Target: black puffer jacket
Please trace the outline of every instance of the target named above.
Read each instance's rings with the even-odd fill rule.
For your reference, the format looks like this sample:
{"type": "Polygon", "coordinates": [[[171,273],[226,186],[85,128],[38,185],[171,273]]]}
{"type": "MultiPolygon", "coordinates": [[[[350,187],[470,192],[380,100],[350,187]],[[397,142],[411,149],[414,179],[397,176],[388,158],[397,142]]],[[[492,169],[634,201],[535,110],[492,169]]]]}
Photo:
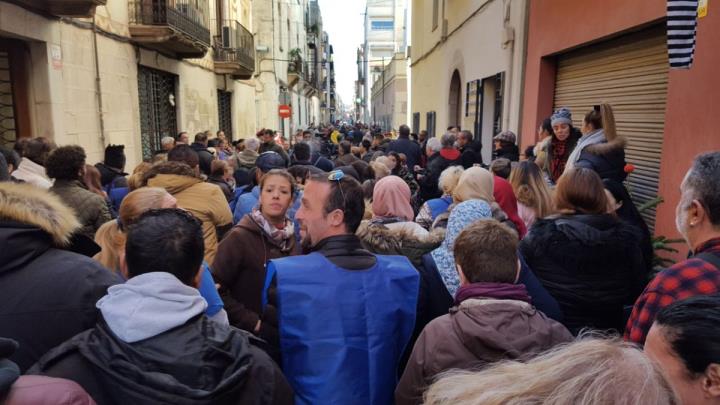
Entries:
{"type": "Polygon", "coordinates": [[[564,323],[574,335],[585,327],[604,330],[613,329],[622,332],[624,325],[623,305],[632,305],[644,286],[646,270],[641,249],[639,245],[641,237],[639,230],[609,215],[574,215],[554,217],[538,220],[520,245],[520,251],[542,284],[558,302],[565,316],[564,323]]]}
{"type": "Polygon", "coordinates": [[[279,369],[257,346],[260,341],[237,329],[219,326],[201,314],[184,324],[154,337],[130,344],[122,342],[102,320],[95,328],[77,336],[53,350],[31,369],[30,373],[67,378],[79,383],[100,404],[171,404],[175,405],[230,404],[293,404],[292,391],[279,369]]]}
{"type": "Polygon", "coordinates": [[[23,372],[49,350],[77,334],[94,326],[99,313],[95,306],[98,299],[105,295],[109,286],[122,282],[120,278],[90,258],[59,248],[69,245],[73,234],[80,226],[71,209],[60,202],[59,198],[50,192],[27,184],[0,183],[0,280],[0,336],[13,339],[21,345],[10,358],[23,372]]]}
{"type": "Polygon", "coordinates": [[[609,179],[621,183],[626,179],[627,175],[625,171],[625,150],[626,142],[624,138],[619,137],[612,141],[588,146],[582,151],[577,162],[575,163],[575,167],[587,168],[595,171],[603,179],[609,179]]]}

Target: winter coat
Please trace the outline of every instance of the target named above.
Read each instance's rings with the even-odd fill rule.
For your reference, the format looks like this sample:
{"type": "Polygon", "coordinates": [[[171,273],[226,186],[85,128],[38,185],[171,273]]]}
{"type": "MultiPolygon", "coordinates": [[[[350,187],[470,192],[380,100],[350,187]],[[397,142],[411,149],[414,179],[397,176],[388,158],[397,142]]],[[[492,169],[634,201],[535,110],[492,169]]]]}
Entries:
{"type": "Polygon", "coordinates": [[[255,167],[256,161],[259,155],[257,152],[247,149],[246,149],[241,152],[234,155],[233,161],[235,162],[236,168],[240,168],[244,169],[249,170],[255,167]]]}
{"type": "Polygon", "coordinates": [[[176,198],[179,207],[188,211],[201,221],[205,245],[205,262],[212,263],[216,253],[218,242],[217,228],[229,227],[232,222],[232,216],[225,196],[218,186],[204,182],[198,178],[188,176],[165,174],[161,174],[148,180],[148,186],[163,188],[176,198]]]}
{"type": "Polygon", "coordinates": [[[202,315],[207,305],[196,289],[183,284],[170,273],[150,272],[131,278],[125,284],[113,287],[98,304],[103,316],[93,329],[80,334],[46,354],[28,373],[71,379],[78,383],[100,404],[129,404],[133,403],[160,404],[259,404],[292,403],[292,391],[276,365],[257,347],[260,343],[246,333],[228,326],[221,326],[202,315]]]}
{"type": "MultiPolygon", "coordinates": [[[[299,248],[296,244],[295,238],[291,238],[288,246],[285,250],[267,235],[263,229],[247,214],[226,236],[220,244],[212,268],[214,279],[221,286],[220,290],[231,325],[247,331],[253,332],[262,314],[262,293],[266,276],[266,265],[269,260],[299,254],[299,248]]],[[[277,334],[277,330],[273,330],[267,325],[263,323],[259,336],[268,338],[267,334],[277,334]]]]}
{"type": "Polygon", "coordinates": [[[537,220],[530,232],[521,243],[520,250],[530,267],[543,285],[558,302],[564,314],[564,323],[574,335],[585,327],[604,330],[613,329],[622,332],[624,325],[623,305],[632,305],[645,285],[646,269],[640,245],[641,236],[638,229],[609,215],[562,215],[537,220]]]}
{"type": "Polygon", "coordinates": [[[107,201],[101,196],[88,190],[82,182],[78,180],[71,181],[65,180],[56,180],[50,191],[59,196],[65,205],[72,208],[83,227],[78,231],[93,240],[97,230],[103,224],[111,220],[111,216],[107,201]]]}
{"type": "Polygon", "coordinates": [[[24,375],[17,379],[12,386],[4,399],[3,405],[95,405],[96,403],[90,395],[80,386],[76,383],[72,381],[64,379],[29,375],[24,375]]]}
{"type": "Polygon", "coordinates": [[[233,199],[234,193],[232,187],[221,177],[216,177],[210,176],[207,181],[208,183],[217,185],[222,191],[228,203],[233,199]]]}
{"type": "Polygon", "coordinates": [[[214,158],[213,154],[208,150],[206,145],[199,143],[195,142],[189,146],[198,154],[199,162],[199,166],[202,173],[208,176],[211,174],[211,165],[214,158]]]}
{"type": "MultiPolygon", "coordinates": [[[[417,323],[421,330],[432,320],[447,313],[452,306],[454,297],[450,295],[441,277],[437,266],[433,258],[429,253],[422,257],[422,264],[417,268],[421,275],[421,294],[420,298],[424,303],[422,314],[418,311],[417,323]],[[426,284],[424,290],[422,282],[426,284]]],[[[535,307],[550,318],[559,322],[563,321],[564,316],[556,300],[550,295],[537,278],[522,256],[518,256],[521,262],[521,268],[517,283],[525,285],[535,307]]]]}
{"type": "Polygon", "coordinates": [[[419,165],[421,158],[421,151],[420,147],[417,143],[413,141],[408,138],[399,138],[389,143],[387,150],[389,152],[396,152],[399,154],[404,154],[406,157],[407,166],[411,171],[415,165],[419,165]]]}
{"type": "MultiPolygon", "coordinates": [[[[554,135],[541,142],[542,146],[538,154],[539,159],[541,155],[545,157],[542,160],[542,169],[549,184],[554,186],[557,179],[553,179],[551,168],[554,155],[553,154],[553,144],[557,141],[554,135]]],[[[580,130],[574,127],[571,127],[569,136],[566,141],[567,154],[568,158],[572,153],[577,145],[578,141],[582,136],[580,130]]]]}
{"type": "Polygon", "coordinates": [[[335,167],[348,166],[352,165],[351,164],[359,159],[356,157],[351,153],[347,153],[347,154],[341,156],[337,158],[334,162],[335,167]]]}
{"type": "Polygon", "coordinates": [[[445,315],[434,320],[425,328],[414,346],[410,360],[395,391],[396,404],[422,404],[422,393],[439,373],[452,369],[476,370],[489,364],[507,359],[526,358],[572,340],[572,336],[565,327],[536,310],[532,305],[522,301],[476,298],[472,298],[464,301],[445,315]]]}
{"type": "Polygon", "coordinates": [[[128,186],[126,177],[128,174],[119,169],[105,165],[104,163],[97,163],[95,166],[101,174],[101,183],[103,188],[112,183],[114,187],[126,187],[128,186]]]}
{"type": "Polygon", "coordinates": [[[467,169],[477,164],[483,165],[483,160],[481,154],[477,152],[472,148],[470,144],[466,145],[461,151],[461,159],[463,168],[467,169]]]}
{"type": "Polygon", "coordinates": [[[625,169],[626,164],[625,155],[626,139],[619,137],[610,142],[604,142],[587,146],[581,152],[577,162],[575,163],[575,167],[587,168],[596,172],[603,179],[610,179],[620,183],[624,182],[627,176],[625,169]]]}
{"type": "Polygon", "coordinates": [[[444,238],[445,233],[443,228],[428,234],[424,237],[419,237],[411,228],[405,227],[391,228],[393,227],[381,224],[372,224],[368,221],[363,221],[357,231],[356,234],[360,239],[364,248],[375,254],[386,255],[399,255],[407,257],[416,267],[421,265],[423,256],[438,247],[444,238]]]}
{"type": "Polygon", "coordinates": [[[518,146],[515,144],[510,144],[508,143],[503,145],[498,149],[493,152],[493,160],[499,159],[501,158],[505,158],[511,161],[511,162],[515,162],[519,161],[519,156],[520,154],[518,146]]]}
{"type": "Polygon", "coordinates": [[[10,176],[17,181],[25,182],[44,189],[49,189],[53,184],[47,175],[44,167],[26,158],[22,158],[22,159],[16,170],[10,176]]]}
{"type": "Polygon", "coordinates": [[[10,358],[23,372],[49,350],[94,325],[98,314],[95,304],[111,285],[122,282],[120,278],[90,258],[63,249],[70,241],[72,235],[80,226],[72,210],[63,204],[57,195],[28,184],[1,183],[0,188],[0,290],[0,336],[15,339],[21,346],[10,358]]]}
{"type": "Polygon", "coordinates": [[[460,152],[452,148],[443,148],[440,152],[436,153],[429,157],[425,174],[419,181],[422,200],[426,201],[430,199],[441,197],[442,193],[438,185],[440,174],[447,168],[454,165],[462,165],[460,152]]]}

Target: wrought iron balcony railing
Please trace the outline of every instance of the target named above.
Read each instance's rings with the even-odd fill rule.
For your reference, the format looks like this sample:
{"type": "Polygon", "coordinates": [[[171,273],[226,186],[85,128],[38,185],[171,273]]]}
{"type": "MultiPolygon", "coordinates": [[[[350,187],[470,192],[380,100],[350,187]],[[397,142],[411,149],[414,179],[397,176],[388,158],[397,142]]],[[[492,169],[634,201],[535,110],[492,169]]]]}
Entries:
{"type": "Polygon", "coordinates": [[[243,26],[238,21],[232,20],[227,20],[222,23],[220,35],[215,37],[214,52],[214,57],[216,69],[222,73],[228,73],[246,79],[250,78],[255,69],[255,48],[253,35],[243,26]]]}
{"type": "Polygon", "coordinates": [[[131,35],[136,42],[144,43],[159,50],[177,54],[182,57],[201,57],[210,45],[210,31],[208,27],[208,19],[209,9],[207,0],[130,0],[130,27],[131,35]]]}

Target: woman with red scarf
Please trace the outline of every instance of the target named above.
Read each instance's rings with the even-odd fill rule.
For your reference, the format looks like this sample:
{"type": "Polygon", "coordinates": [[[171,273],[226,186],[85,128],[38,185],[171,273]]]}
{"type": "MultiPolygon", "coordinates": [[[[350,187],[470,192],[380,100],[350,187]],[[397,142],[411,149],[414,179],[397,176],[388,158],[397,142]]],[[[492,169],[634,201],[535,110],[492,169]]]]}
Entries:
{"type": "Polygon", "coordinates": [[[563,107],[553,113],[551,117],[551,123],[553,130],[552,137],[546,147],[547,157],[542,168],[550,185],[554,186],[564,171],[569,157],[575,148],[579,139],[582,135],[580,130],[572,126],[572,120],[571,111],[567,108],[563,107]]]}

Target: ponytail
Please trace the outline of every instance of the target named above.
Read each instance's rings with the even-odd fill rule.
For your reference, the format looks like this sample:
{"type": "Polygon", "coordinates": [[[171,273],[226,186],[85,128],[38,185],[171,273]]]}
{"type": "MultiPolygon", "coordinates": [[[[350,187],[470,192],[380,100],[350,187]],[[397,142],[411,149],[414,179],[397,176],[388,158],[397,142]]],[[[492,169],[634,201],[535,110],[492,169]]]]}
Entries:
{"type": "Polygon", "coordinates": [[[586,123],[591,125],[595,129],[603,129],[607,142],[617,139],[617,134],[613,110],[609,104],[603,103],[604,104],[596,105],[591,111],[586,114],[584,119],[586,123]]]}

